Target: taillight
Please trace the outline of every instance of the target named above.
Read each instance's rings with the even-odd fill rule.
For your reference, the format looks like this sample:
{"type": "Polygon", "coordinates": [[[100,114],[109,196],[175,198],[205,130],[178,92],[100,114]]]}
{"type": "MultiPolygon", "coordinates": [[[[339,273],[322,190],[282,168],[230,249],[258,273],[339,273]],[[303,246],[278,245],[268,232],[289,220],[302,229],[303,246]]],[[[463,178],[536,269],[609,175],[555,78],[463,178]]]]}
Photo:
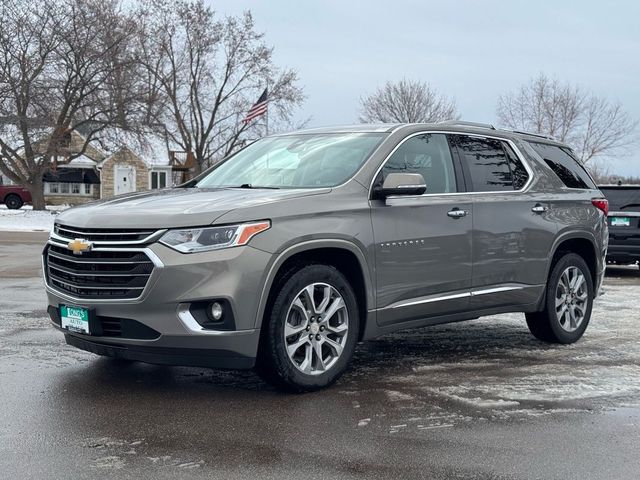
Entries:
{"type": "Polygon", "coordinates": [[[608,215],[609,207],[608,200],[603,198],[595,198],[591,200],[593,205],[604,213],[605,217],[606,216],[608,215]]]}

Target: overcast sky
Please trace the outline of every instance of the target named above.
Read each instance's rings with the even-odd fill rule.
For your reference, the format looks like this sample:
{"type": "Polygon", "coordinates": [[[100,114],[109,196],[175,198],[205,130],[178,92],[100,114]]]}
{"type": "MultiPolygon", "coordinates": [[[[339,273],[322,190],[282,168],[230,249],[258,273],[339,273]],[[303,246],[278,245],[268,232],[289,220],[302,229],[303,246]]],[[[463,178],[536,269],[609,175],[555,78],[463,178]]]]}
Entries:
{"type": "MultiPolygon", "coordinates": [[[[357,120],[359,97],[388,81],[404,78],[424,80],[443,93],[454,97],[464,120],[495,123],[495,107],[498,96],[515,88],[540,72],[581,85],[613,101],[620,101],[634,118],[640,119],[640,1],[492,1],[488,0],[424,1],[400,0],[381,1],[327,0],[208,0],[220,14],[236,15],[247,9],[253,13],[257,29],[266,33],[266,41],[275,47],[275,59],[278,65],[296,69],[307,98],[298,115],[300,119],[312,117],[310,126],[352,123],[357,120]]],[[[632,151],[627,157],[609,162],[614,173],[640,175],[640,154],[632,151]]]]}

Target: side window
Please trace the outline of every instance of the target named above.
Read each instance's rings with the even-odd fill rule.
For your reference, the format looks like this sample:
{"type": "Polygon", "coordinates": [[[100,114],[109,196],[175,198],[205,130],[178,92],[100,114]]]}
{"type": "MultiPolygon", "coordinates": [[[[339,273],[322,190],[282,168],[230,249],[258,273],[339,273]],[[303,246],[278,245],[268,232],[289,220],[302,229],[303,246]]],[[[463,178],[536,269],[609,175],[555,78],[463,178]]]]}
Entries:
{"type": "Polygon", "coordinates": [[[420,173],[424,178],[427,186],[426,194],[457,192],[453,161],[446,136],[442,134],[423,134],[409,138],[394,152],[382,169],[382,182],[389,173],[420,173]]]}
{"type": "Polygon", "coordinates": [[[532,148],[542,157],[545,162],[568,188],[587,189],[596,189],[596,186],[582,165],[564,149],[558,146],[534,142],[529,142],[532,148]]]}
{"type": "Polygon", "coordinates": [[[529,178],[528,172],[519,158],[508,143],[502,141],[502,145],[509,161],[509,165],[513,180],[513,187],[516,191],[522,189],[526,184],[529,178]]]}
{"type": "Polygon", "coordinates": [[[499,140],[477,137],[471,137],[456,135],[453,140],[459,151],[463,161],[466,165],[470,174],[473,187],[471,191],[480,192],[514,190],[514,184],[509,165],[509,160],[499,140]]]}

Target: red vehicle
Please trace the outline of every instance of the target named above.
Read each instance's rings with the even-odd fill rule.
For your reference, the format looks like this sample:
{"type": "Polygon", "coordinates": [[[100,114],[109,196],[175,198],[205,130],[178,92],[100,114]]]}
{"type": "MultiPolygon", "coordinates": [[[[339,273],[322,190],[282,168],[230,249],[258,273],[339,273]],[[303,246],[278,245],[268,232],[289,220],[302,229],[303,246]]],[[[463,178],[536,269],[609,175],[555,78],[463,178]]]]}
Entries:
{"type": "Polygon", "coordinates": [[[25,189],[17,185],[0,185],[0,203],[4,203],[8,209],[19,209],[26,203],[30,203],[32,199],[30,193],[25,189]]]}

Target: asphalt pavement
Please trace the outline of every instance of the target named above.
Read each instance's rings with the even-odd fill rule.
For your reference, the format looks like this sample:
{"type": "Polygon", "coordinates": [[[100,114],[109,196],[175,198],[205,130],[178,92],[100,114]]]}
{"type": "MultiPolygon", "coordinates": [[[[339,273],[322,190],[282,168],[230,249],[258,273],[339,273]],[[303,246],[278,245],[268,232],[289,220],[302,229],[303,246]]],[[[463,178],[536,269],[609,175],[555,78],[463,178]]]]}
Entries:
{"type": "Polygon", "coordinates": [[[640,273],[637,267],[610,268],[605,283],[606,294],[596,301],[590,327],[581,341],[569,347],[541,344],[529,334],[522,314],[511,314],[393,334],[359,345],[351,370],[333,387],[323,392],[300,395],[281,394],[262,382],[254,373],[124,363],[72,349],[49,324],[39,261],[46,234],[0,232],[0,478],[68,479],[83,478],[200,478],[249,479],[263,478],[348,479],[354,478],[599,479],[636,479],[640,477],[640,309],[640,273]]]}

